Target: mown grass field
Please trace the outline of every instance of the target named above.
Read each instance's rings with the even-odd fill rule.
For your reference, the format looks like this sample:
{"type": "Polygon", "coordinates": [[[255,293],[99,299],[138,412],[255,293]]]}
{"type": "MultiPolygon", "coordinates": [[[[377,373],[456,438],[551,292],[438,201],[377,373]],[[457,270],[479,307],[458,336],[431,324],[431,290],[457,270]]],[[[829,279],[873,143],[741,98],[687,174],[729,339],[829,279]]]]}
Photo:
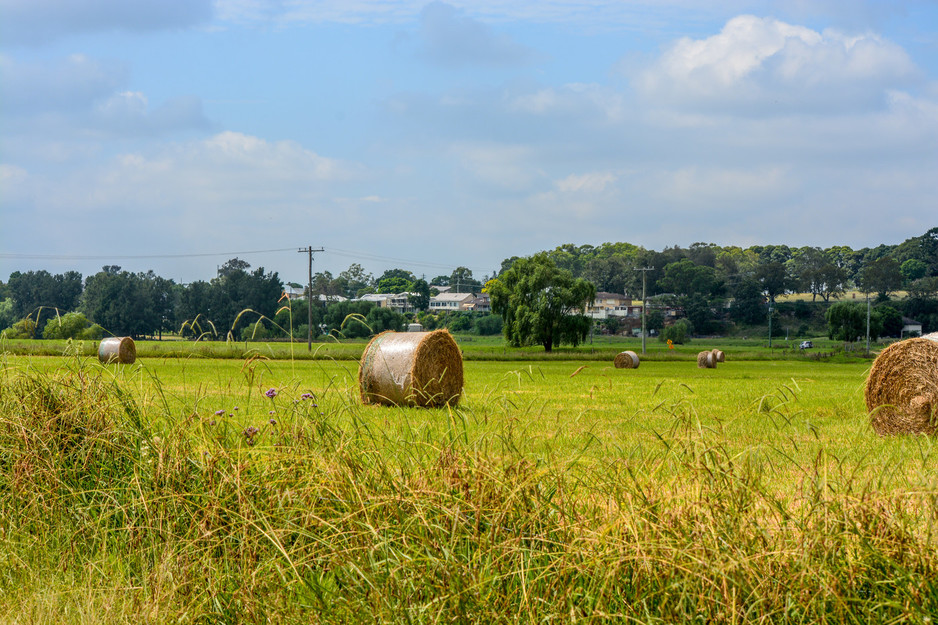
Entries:
{"type": "Polygon", "coordinates": [[[357,363],[350,359],[277,359],[250,348],[235,358],[141,356],[135,365],[104,367],[88,356],[3,355],[0,364],[0,613],[4,622],[862,622],[921,622],[938,609],[935,444],[927,437],[879,438],[869,427],[862,393],[869,361],[825,362],[807,358],[740,360],[727,348],[727,361],[713,370],[697,369],[690,350],[646,360],[635,370],[616,370],[608,360],[465,361],[466,390],[458,408],[433,410],[363,406],[358,396],[357,363]]]}

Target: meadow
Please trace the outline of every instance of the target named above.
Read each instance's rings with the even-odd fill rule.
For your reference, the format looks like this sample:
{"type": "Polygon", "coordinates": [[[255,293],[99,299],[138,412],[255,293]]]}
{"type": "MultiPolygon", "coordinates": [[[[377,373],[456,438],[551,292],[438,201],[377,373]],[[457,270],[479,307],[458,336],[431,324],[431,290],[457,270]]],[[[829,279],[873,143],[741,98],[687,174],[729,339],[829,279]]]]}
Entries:
{"type": "Polygon", "coordinates": [[[799,354],[743,360],[727,345],[727,361],[710,370],[698,369],[692,358],[696,345],[684,350],[658,350],[636,370],[614,369],[609,359],[567,354],[500,360],[466,358],[464,395],[456,408],[430,410],[361,405],[354,358],[288,358],[254,346],[227,357],[142,355],[134,365],[104,366],[75,346],[68,355],[3,354],[0,364],[0,617],[3,622],[273,622],[449,622],[472,623],[629,622],[926,622],[938,609],[935,460],[938,449],[929,437],[879,438],[870,428],[862,395],[869,359],[818,360],[799,354]]]}

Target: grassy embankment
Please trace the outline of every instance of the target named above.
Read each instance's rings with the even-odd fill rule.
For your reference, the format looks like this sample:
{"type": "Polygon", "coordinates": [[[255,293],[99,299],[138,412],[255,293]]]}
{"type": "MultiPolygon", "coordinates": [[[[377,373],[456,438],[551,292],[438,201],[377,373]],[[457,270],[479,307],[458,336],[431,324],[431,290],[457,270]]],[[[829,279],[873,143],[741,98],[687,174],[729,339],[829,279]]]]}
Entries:
{"type": "Polygon", "coordinates": [[[869,429],[861,396],[868,362],[760,361],[729,360],[714,370],[700,370],[688,360],[646,361],[636,370],[619,370],[597,361],[466,362],[466,394],[456,410],[425,410],[362,406],[357,396],[357,363],[338,360],[270,360],[258,352],[241,359],[142,357],[134,366],[106,367],[83,357],[3,356],[0,380],[0,620],[7,622],[624,622],[920,622],[938,610],[938,554],[935,549],[935,443],[927,437],[880,439],[869,429]]]}

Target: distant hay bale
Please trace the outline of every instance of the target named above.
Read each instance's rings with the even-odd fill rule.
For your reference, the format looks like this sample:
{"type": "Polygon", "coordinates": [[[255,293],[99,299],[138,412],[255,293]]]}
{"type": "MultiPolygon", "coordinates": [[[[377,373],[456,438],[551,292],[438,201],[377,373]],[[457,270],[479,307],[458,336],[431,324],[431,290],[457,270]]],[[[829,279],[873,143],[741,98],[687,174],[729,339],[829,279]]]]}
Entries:
{"type": "Polygon", "coordinates": [[[634,351],[623,351],[616,355],[614,362],[615,368],[635,369],[639,367],[639,357],[634,351]]]}
{"type": "Polygon", "coordinates": [[[874,361],[867,379],[865,389],[865,399],[872,427],[879,435],[916,434],[935,434],[938,430],[938,333],[932,333],[919,338],[912,338],[894,343],[882,351],[874,361]]]}
{"type": "Polygon", "coordinates": [[[714,357],[714,361],[718,363],[725,362],[725,355],[723,351],[718,349],[711,350],[714,357]]]}
{"type": "Polygon", "coordinates": [[[136,359],[136,351],[134,341],[129,337],[110,337],[101,340],[98,350],[98,354],[99,360],[103,363],[133,364],[136,359]]]}
{"type": "Polygon", "coordinates": [[[429,332],[384,332],[374,337],[366,347],[360,362],[359,381],[362,400],[367,404],[397,405],[427,407],[454,406],[458,403],[464,384],[461,350],[446,329],[429,332]]]}
{"type": "Polygon", "coordinates": [[[698,353],[697,360],[697,364],[698,368],[716,368],[717,361],[714,356],[713,352],[708,350],[709,351],[703,351],[698,353]]]}

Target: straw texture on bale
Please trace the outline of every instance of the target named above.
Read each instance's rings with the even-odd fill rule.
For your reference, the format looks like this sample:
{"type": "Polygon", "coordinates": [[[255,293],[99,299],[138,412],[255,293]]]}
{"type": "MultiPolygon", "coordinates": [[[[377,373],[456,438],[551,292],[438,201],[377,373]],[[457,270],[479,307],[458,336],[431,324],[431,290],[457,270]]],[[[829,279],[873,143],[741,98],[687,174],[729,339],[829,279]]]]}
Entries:
{"type": "Polygon", "coordinates": [[[374,404],[434,407],[449,405],[454,406],[458,403],[464,384],[461,350],[446,329],[429,332],[398,332],[388,331],[375,336],[365,349],[360,362],[359,381],[362,400],[367,404],[374,404]]]}
{"type": "Polygon", "coordinates": [[[634,351],[624,351],[618,354],[617,354],[614,360],[614,366],[617,368],[633,369],[639,367],[639,357],[634,351]]]}
{"type": "Polygon", "coordinates": [[[133,364],[136,359],[136,352],[134,340],[129,337],[110,337],[102,340],[99,345],[98,354],[99,360],[103,363],[110,363],[114,362],[122,364],[133,364]]]}
{"type": "Polygon", "coordinates": [[[703,351],[698,353],[697,360],[697,364],[698,368],[716,368],[716,360],[712,351],[703,351]]]}
{"type": "Polygon", "coordinates": [[[892,344],[881,352],[874,361],[866,382],[865,397],[872,427],[879,435],[916,434],[938,434],[938,332],[918,338],[908,339],[892,344]]]}
{"type": "Polygon", "coordinates": [[[725,362],[725,355],[723,351],[718,349],[711,350],[714,357],[714,361],[717,363],[725,362]]]}

